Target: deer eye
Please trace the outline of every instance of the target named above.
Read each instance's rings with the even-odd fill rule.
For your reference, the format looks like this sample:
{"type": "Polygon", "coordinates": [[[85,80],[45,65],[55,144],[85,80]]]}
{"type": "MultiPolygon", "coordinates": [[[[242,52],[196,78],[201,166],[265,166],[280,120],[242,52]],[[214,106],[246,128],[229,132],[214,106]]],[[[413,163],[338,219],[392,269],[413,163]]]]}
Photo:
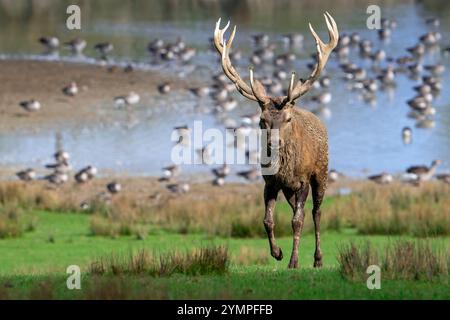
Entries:
{"type": "Polygon", "coordinates": [[[290,117],[286,119],[287,124],[288,123],[291,122],[292,118],[293,117],[290,117]]]}

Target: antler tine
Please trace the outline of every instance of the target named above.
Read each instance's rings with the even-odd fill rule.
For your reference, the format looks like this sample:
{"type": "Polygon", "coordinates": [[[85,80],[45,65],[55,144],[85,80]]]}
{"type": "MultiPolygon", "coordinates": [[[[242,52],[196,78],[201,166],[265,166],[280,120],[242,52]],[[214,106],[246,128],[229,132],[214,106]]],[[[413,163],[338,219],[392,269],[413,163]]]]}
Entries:
{"type": "Polygon", "coordinates": [[[253,67],[249,67],[250,81],[251,86],[253,86],[254,82],[254,80],[253,67]]]}
{"type": "Polygon", "coordinates": [[[221,18],[220,17],[216,23],[216,25],[214,33],[214,41],[216,49],[220,52],[218,53],[222,53],[222,48],[221,48],[223,40],[223,36],[230,24],[230,21],[228,21],[228,22],[223,29],[220,29],[221,18]]]}
{"type": "Polygon", "coordinates": [[[251,88],[243,81],[235,69],[232,65],[229,56],[229,52],[236,33],[236,26],[234,26],[229,39],[225,42],[224,35],[225,31],[227,30],[230,24],[229,20],[223,29],[220,29],[221,18],[220,17],[216,23],[214,34],[214,44],[217,50],[221,56],[221,60],[222,68],[227,77],[234,83],[238,91],[247,98],[256,101],[258,101],[254,95],[251,88]]]}
{"type": "Polygon", "coordinates": [[[309,27],[313,37],[315,40],[317,48],[319,55],[321,52],[323,44],[324,45],[322,41],[313,28],[311,24],[312,23],[309,23],[309,27]]]}
{"type": "Polygon", "coordinates": [[[228,64],[228,44],[227,46],[224,39],[222,42],[222,52],[221,59],[223,70],[224,72],[227,76],[232,82],[236,82],[236,77],[233,73],[229,65],[228,64]]]}
{"type": "Polygon", "coordinates": [[[324,15],[327,24],[330,41],[330,44],[335,46],[333,48],[337,45],[339,34],[336,23],[332,16],[327,12],[326,11],[324,15]]]}
{"type": "Polygon", "coordinates": [[[295,81],[295,77],[296,73],[293,71],[291,74],[291,78],[289,84],[287,96],[288,101],[291,101],[292,91],[294,88],[295,81]]]}
{"type": "Polygon", "coordinates": [[[322,41],[315,31],[309,22],[309,27],[312,35],[316,43],[317,55],[317,63],[313,71],[307,80],[303,82],[298,81],[294,88],[293,84],[293,80],[294,76],[292,75],[287,98],[289,102],[292,102],[304,94],[311,88],[314,81],[318,79],[320,75],[321,71],[325,66],[331,52],[336,46],[338,42],[339,36],[338,28],[336,23],[332,17],[328,12],[324,12],[324,16],[328,31],[329,37],[329,42],[326,44],[322,41]]]}
{"type": "Polygon", "coordinates": [[[236,31],[236,27],[235,25],[229,39],[228,38],[227,46],[228,51],[231,47],[231,45],[234,39],[236,31]]]}

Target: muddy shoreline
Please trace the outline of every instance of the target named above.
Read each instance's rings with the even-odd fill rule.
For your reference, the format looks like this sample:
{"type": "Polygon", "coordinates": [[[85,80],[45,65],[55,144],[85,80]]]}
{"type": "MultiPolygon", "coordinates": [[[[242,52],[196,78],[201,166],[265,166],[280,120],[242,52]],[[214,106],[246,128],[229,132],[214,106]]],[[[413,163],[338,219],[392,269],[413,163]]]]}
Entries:
{"type": "Polygon", "coordinates": [[[72,125],[85,125],[90,123],[107,122],[111,116],[104,109],[115,107],[113,98],[133,91],[139,94],[143,103],[148,99],[158,94],[158,85],[165,82],[170,82],[172,90],[182,90],[185,86],[185,80],[179,78],[174,75],[160,73],[156,71],[150,71],[134,70],[130,72],[126,72],[123,67],[115,66],[88,65],[78,63],[23,60],[0,60],[0,133],[13,131],[32,132],[44,126],[49,127],[72,125]],[[18,105],[21,101],[35,99],[41,102],[41,111],[29,114],[18,105]],[[63,95],[62,89],[74,80],[78,84],[79,92],[74,98],[63,95]]]}

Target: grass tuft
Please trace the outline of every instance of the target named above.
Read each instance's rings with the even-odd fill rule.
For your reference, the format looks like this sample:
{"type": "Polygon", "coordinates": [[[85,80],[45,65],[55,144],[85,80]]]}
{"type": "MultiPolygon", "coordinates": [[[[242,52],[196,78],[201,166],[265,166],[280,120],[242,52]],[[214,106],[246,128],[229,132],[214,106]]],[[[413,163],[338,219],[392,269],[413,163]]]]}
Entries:
{"type": "Polygon", "coordinates": [[[339,226],[344,224],[357,229],[360,234],[402,235],[406,234],[419,237],[446,236],[450,234],[450,187],[446,185],[430,183],[419,187],[407,186],[398,184],[390,186],[370,186],[349,196],[344,201],[337,201],[324,214],[325,223],[329,229],[333,224],[333,220],[340,219],[339,226]]]}
{"type": "Polygon", "coordinates": [[[205,247],[183,254],[175,251],[156,256],[143,249],[136,253],[123,256],[113,254],[107,257],[101,258],[91,263],[89,270],[90,274],[99,275],[111,274],[114,275],[140,275],[144,274],[154,276],[170,276],[174,274],[196,275],[215,274],[223,274],[228,271],[229,257],[228,250],[222,246],[215,246],[213,247],[205,247]]]}
{"type": "Polygon", "coordinates": [[[425,240],[411,241],[402,240],[387,246],[384,252],[381,255],[368,241],[364,246],[359,246],[354,243],[348,245],[340,248],[338,258],[341,273],[346,279],[359,280],[366,276],[367,267],[371,265],[378,265],[381,269],[381,275],[383,279],[408,280],[430,280],[448,279],[448,273],[449,255],[438,249],[433,249],[430,242],[425,240]]]}

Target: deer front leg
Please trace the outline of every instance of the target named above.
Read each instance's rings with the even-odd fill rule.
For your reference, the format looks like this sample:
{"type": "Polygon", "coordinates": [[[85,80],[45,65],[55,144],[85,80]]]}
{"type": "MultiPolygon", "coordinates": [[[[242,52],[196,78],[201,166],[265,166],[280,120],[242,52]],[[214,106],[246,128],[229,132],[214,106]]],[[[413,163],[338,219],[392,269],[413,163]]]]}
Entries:
{"type": "Polygon", "coordinates": [[[300,240],[301,233],[303,228],[305,212],[304,214],[304,207],[309,190],[309,185],[304,185],[301,190],[296,192],[289,190],[284,191],[285,196],[292,208],[294,214],[292,219],[293,239],[293,247],[291,256],[288,268],[298,268],[298,251],[300,240]]]}
{"type": "Polygon", "coordinates": [[[313,200],[313,208],[312,213],[314,222],[315,230],[315,239],[316,247],[314,257],[314,267],[322,267],[322,255],[320,245],[320,229],[321,211],[320,207],[322,203],[324,196],[326,187],[325,180],[326,182],[325,175],[327,175],[328,170],[324,172],[322,180],[315,177],[311,180],[311,185],[313,200]]]}
{"type": "Polygon", "coordinates": [[[264,190],[265,212],[264,224],[267,234],[269,241],[271,253],[272,256],[279,261],[282,260],[283,256],[281,248],[278,247],[275,242],[274,229],[273,211],[274,209],[278,193],[279,190],[266,185],[264,190]]]}

